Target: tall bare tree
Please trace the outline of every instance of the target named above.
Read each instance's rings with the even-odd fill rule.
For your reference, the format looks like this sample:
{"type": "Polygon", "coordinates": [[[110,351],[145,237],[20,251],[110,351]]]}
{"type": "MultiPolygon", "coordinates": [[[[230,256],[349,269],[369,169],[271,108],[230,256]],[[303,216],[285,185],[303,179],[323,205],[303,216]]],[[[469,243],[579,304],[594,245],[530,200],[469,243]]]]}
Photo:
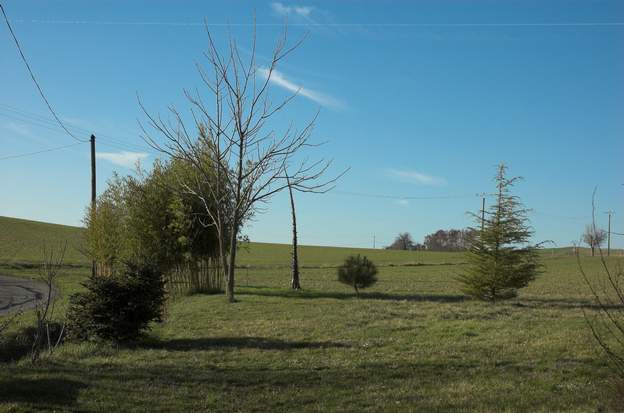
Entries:
{"type": "MultiPolygon", "coordinates": [[[[582,276],[585,282],[594,298],[596,305],[596,311],[583,311],[586,321],[594,337],[599,345],[609,357],[610,365],[620,377],[624,379],[624,268],[621,262],[605,256],[599,244],[597,244],[600,260],[599,270],[594,274],[590,274],[585,269],[577,248],[576,251],[577,262],[582,276]]],[[[592,223],[586,229],[586,233],[589,229],[594,233],[598,232],[595,222],[595,204],[596,190],[594,190],[592,201],[592,223]]]]}
{"type": "Polygon", "coordinates": [[[607,232],[603,230],[596,227],[594,223],[586,226],[584,233],[582,235],[582,240],[591,248],[591,252],[592,256],[595,256],[595,249],[603,244],[607,237],[607,232]]]}
{"type": "Polygon", "coordinates": [[[231,36],[224,52],[219,50],[209,30],[206,26],[208,44],[207,57],[208,69],[198,64],[197,69],[211,96],[212,104],[207,105],[199,91],[184,93],[191,107],[189,121],[173,106],[169,107],[170,118],[166,121],[158,115],[151,115],[139,101],[148,121],[148,127],[143,127],[143,138],[152,147],[169,156],[186,160],[198,170],[200,178],[190,181],[180,177],[179,185],[181,189],[198,197],[205,206],[204,225],[216,227],[220,255],[226,280],[226,291],[229,302],[234,302],[235,272],[237,242],[243,222],[275,194],[289,187],[300,192],[327,192],[341,175],[320,181],[332,162],[324,159],[312,162],[297,156],[304,149],[316,146],[310,139],[316,116],[300,130],[291,125],[279,134],[269,125],[269,121],[289,104],[297,93],[275,103],[269,97],[270,85],[278,64],[301,44],[301,40],[288,47],[286,30],[276,43],[267,65],[259,66],[256,59],[256,36],[254,27],[249,57],[243,60],[236,42],[231,36]],[[290,171],[289,182],[285,175],[285,170],[290,171]],[[206,160],[206,150],[210,155],[206,160]]]}
{"type": "Polygon", "coordinates": [[[292,245],[292,256],[291,275],[292,273],[291,282],[291,288],[296,290],[301,289],[299,273],[298,250],[297,230],[296,213],[293,191],[288,174],[287,179],[291,207],[292,223],[292,232],[293,236],[292,245]]]}

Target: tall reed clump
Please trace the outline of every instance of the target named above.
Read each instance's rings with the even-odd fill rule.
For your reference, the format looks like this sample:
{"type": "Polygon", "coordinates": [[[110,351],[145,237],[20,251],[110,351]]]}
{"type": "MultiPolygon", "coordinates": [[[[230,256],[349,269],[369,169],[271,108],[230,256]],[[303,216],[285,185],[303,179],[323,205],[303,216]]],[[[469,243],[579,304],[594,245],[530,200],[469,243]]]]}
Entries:
{"type": "MultiPolygon", "coordinates": [[[[94,208],[90,208],[84,220],[87,231],[87,254],[94,260],[97,276],[112,277],[126,269],[128,263],[154,268],[162,276],[169,294],[217,293],[224,290],[223,268],[219,258],[219,245],[215,227],[207,224],[208,220],[205,202],[201,202],[178,185],[181,179],[198,179],[208,185],[204,176],[198,176],[194,168],[181,160],[176,159],[166,162],[156,161],[150,173],[142,172],[137,176],[122,177],[115,175],[108,183],[106,190],[98,197],[94,208]]],[[[211,163],[207,156],[204,167],[210,169],[211,163]]]]}
{"type": "Polygon", "coordinates": [[[214,294],[222,292],[224,287],[224,281],[223,272],[219,262],[218,257],[208,257],[197,261],[182,263],[178,265],[174,268],[166,275],[167,287],[170,293],[174,295],[203,294],[214,294]]]}

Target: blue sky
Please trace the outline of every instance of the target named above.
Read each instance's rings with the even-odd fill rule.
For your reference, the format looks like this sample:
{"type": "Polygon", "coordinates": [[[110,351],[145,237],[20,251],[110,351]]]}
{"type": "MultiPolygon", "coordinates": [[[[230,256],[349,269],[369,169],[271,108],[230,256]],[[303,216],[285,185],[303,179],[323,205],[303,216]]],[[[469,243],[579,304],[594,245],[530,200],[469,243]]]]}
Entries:
{"type": "MultiPolygon", "coordinates": [[[[188,110],[181,90],[201,85],[193,63],[202,61],[207,42],[202,22],[205,17],[218,41],[224,41],[229,31],[243,45],[250,40],[252,15],[256,13],[260,55],[268,55],[287,17],[291,41],[309,31],[306,42],[280,66],[271,94],[287,97],[288,87],[302,87],[301,93],[272,126],[281,129],[290,121],[302,126],[321,108],[313,138],[329,142],[310,156],[334,158],[335,170],[351,167],[334,192],[325,195],[297,194],[301,244],[371,246],[375,234],[378,246],[388,244],[399,231],[410,231],[417,240],[440,228],[459,228],[472,224],[466,212],[480,209],[478,193],[492,191],[496,163],[507,162],[511,174],[525,177],[515,190],[530,209],[536,240],[553,240],[559,245],[570,245],[591,219],[591,192],[598,185],[598,224],[606,226],[605,210],[614,208],[613,230],[624,234],[624,168],[624,3],[620,1],[369,1],[226,2],[98,1],[2,1],[30,63],[54,108],[85,139],[93,131],[98,137],[98,186],[101,191],[112,172],[132,173],[125,165],[140,157],[147,166],[157,155],[140,140],[137,119],[144,119],[136,100],[137,92],[150,110],[164,113],[169,103],[188,110]]],[[[90,195],[88,145],[78,146],[21,158],[0,160],[0,215],[79,225],[90,195]]],[[[72,139],[54,125],[20,58],[5,26],[0,29],[0,158],[74,143],[72,139]]],[[[257,216],[245,231],[254,241],[289,242],[289,206],[285,194],[274,197],[266,213],[257,216]]],[[[624,248],[624,237],[613,236],[613,245],[624,248]]]]}

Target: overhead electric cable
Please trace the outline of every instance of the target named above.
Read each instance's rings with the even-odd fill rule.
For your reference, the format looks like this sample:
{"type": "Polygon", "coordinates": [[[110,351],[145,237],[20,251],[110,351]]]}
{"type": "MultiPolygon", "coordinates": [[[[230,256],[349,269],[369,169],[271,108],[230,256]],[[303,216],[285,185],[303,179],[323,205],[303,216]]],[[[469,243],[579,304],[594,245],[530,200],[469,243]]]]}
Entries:
{"type": "MultiPolygon", "coordinates": [[[[38,127],[57,132],[60,131],[58,124],[49,118],[35,113],[26,111],[12,107],[8,105],[0,103],[0,115],[21,122],[38,127]]],[[[149,151],[151,148],[144,146],[131,143],[118,139],[113,138],[109,135],[100,133],[96,131],[100,139],[104,139],[113,143],[119,147],[124,146],[122,149],[134,151],[136,150],[149,151]]],[[[68,122],[66,122],[69,128],[73,130],[88,134],[92,133],[86,129],[73,125],[68,122]]]]}
{"type": "Polygon", "coordinates": [[[328,192],[331,194],[351,196],[365,197],[370,198],[389,199],[406,200],[426,200],[447,199],[474,198],[474,195],[453,195],[431,196],[404,196],[392,195],[380,194],[366,193],[356,192],[342,191],[336,190],[328,192]]]}
{"type": "Polygon", "coordinates": [[[87,142],[77,142],[77,143],[55,147],[37,151],[19,154],[4,156],[5,157],[0,157],[0,161],[19,158],[35,155],[43,153],[55,151],[64,149],[80,145],[87,142]]]}
{"type": "MultiPolygon", "coordinates": [[[[430,23],[420,22],[344,22],[340,23],[318,22],[289,22],[287,26],[298,27],[414,27],[486,27],[494,28],[503,27],[613,27],[624,27],[624,22],[620,21],[604,22],[593,22],[572,21],[568,22],[453,22],[434,22],[430,23]]],[[[234,22],[224,23],[219,22],[207,24],[199,21],[123,21],[101,20],[59,20],[32,19],[28,20],[17,20],[22,23],[68,25],[78,25],[125,26],[148,26],[193,27],[235,27],[284,27],[283,23],[256,22],[252,23],[238,23],[234,22]]]]}
{"type": "Polygon", "coordinates": [[[87,140],[80,139],[70,132],[58,116],[55,111],[46,97],[29,64],[23,52],[20,44],[17,38],[9,21],[8,17],[2,4],[0,2],[0,11],[2,12],[5,22],[14,41],[16,45],[22,60],[27,68],[31,78],[33,81],[41,97],[45,103],[51,113],[58,123],[68,135],[78,142],[87,142],[87,140]]]}
{"type": "Polygon", "coordinates": [[[538,215],[545,216],[545,217],[561,219],[568,220],[575,220],[579,221],[586,220],[590,217],[578,216],[568,216],[556,214],[548,213],[540,212],[542,211],[531,210],[532,213],[538,215]]]}

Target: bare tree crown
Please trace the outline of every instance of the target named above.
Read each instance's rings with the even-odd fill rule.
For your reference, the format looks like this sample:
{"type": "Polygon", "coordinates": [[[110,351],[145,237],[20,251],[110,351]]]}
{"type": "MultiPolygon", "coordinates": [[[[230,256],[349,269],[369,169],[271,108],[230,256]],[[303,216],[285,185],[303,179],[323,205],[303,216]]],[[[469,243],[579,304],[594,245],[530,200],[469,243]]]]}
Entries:
{"type": "Polygon", "coordinates": [[[288,187],[285,171],[289,170],[290,186],[297,191],[310,192],[327,192],[338,177],[319,182],[321,177],[331,165],[331,161],[322,159],[311,163],[307,159],[296,161],[295,156],[303,147],[319,146],[309,141],[318,113],[302,129],[295,129],[292,124],[282,133],[278,133],[267,124],[271,117],[285,108],[298,93],[293,94],[275,104],[271,101],[269,93],[271,79],[279,62],[301,45],[302,39],[287,47],[287,31],[276,43],[267,67],[258,66],[256,56],[256,36],[254,31],[250,56],[246,61],[242,58],[236,41],[230,37],[228,52],[223,53],[218,50],[212,35],[207,28],[208,49],[205,55],[210,71],[201,65],[196,65],[203,84],[208,88],[213,99],[213,106],[209,108],[198,90],[193,91],[183,90],[190,105],[194,128],[189,128],[178,110],[172,106],[168,108],[172,119],[165,120],[160,116],[152,115],[140,104],[148,120],[148,126],[163,139],[157,139],[142,126],[143,138],[153,148],[174,158],[182,158],[190,161],[205,174],[213,174],[201,160],[200,151],[207,147],[220,175],[211,194],[213,203],[221,203],[226,193],[235,194],[236,202],[235,209],[244,215],[258,203],[266,200],[274,194],[288,187]]]}
{"type": "Polygon", "coordinates": [[[148,121],[149,132],[142,126],[144,140],[152,147],[171,158],[184,160],[198,170],[200,175],[193,183],[180,177],[180,188],[195,195],[205,204],[207,223],[216,227],[224,267],[228,273],[228,295],[233,302],[233,277],[236,243],[240,228],[244,221],[274,194],[288,188],[302,192],[326,193],[345,171],[333,178],[321,180],[331,164],[331,160],[310,161],[306,158],[301,159],[297,156],[303,148],[318,146],[309,139],[319,112],[302,128],[298,129],[291,124],[283,133],[276,132],[269,123],[273,116],[284,109],[297,93],[275,103],[271,101],[269,94],[271,79],[279,62],[299,47],[303,39],[287,47],[287,31],[276,43],[267,66],[259,67],[256,60],[256,37],[255,28],[248,60],[243,59],[235,40],[230,37],[226,53],[219,51],[207,27],[208,50],[205,54],[209,69],[196,65],[203,84],[210,91],[212,106],[208,107],[199,91],[183,91],[191,107],[192,127],[188,126],[179,111],[173,106],[169,107],[170,118],[166,121],[158,115],[151,115],[139,101],[148,121]],[[153,136],[150,132],[156,132],[160,139],[153,136]]]}

